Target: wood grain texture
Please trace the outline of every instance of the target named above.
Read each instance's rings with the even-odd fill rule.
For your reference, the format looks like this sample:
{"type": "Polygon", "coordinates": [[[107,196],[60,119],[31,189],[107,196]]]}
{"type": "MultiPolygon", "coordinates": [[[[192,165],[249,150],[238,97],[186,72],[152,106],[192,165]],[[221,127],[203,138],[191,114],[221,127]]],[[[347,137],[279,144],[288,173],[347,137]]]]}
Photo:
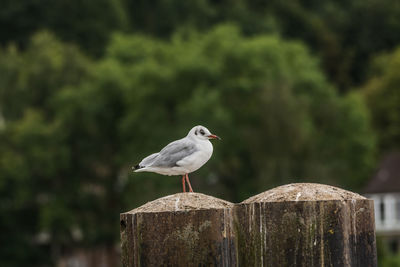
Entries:
{"type": "MultiPolygon", "coordinates": [[[[134,211],[121,214],[120,219],[121,223],[122,261],[124,267],[143,266],[237,266],[236,258],[236,252],[232,208],[212,208],[205,209],[153,212],[138,212],[134,211]]],[[[187,194],[187,197],[195,197],[195,194],[187,194]]]]}
{"type": "Polygon", "coordinates": [[[239,266],[303,266],[307,267],[318,266],[377,266],[377,262],[375,238],[373,204],[373,200],[351,200],[345,201],[330,200],[326,201],[301,201],[252,203],[235,205],[235,222],[238,241],[239,266]]]}
{"type": "Polygon", "coordinates": [[[122,262],[124,267],[153,266],[302,266],[306,267],[321,266],[343,266],[376,267],[377,263],[373,201],[351,192],[330,186],[314,184],[291,184],[267,191],[236,205],[223,200],[197,193],[182,193],[164,197],[120,215],[121,231],[122,262]]]}

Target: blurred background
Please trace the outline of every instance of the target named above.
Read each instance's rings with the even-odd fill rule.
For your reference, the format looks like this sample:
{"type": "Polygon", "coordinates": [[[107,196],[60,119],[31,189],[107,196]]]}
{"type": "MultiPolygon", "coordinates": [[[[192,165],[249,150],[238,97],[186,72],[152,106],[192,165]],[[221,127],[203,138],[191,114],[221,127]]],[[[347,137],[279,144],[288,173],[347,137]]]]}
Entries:
{"type": "Polygon", "coordinates": [[[214,143],[214,155],[204,167],[190,176],[195,191],[236,202],[279,185],[295,182],[313,182],[324,183],[361,193],[374,194],[382,226],[388,217],[395,228],[379,233],[379,266],[400,266],[399,246],[400,224],[400,159],[396,151],[400,146],[400,2],[395,0],[316,1],[174,0],[80,0],[1,0],[0,16],[0,266],[57,266],[62,267],[119,266],[119,213],[127,211],[154,199],[181,191],[180,178],[147,173],[132,173],[131,168],[145,156],[157,151],[169,142],[185,136],[194,125],[202,124],[224,139],[214,143]]]}

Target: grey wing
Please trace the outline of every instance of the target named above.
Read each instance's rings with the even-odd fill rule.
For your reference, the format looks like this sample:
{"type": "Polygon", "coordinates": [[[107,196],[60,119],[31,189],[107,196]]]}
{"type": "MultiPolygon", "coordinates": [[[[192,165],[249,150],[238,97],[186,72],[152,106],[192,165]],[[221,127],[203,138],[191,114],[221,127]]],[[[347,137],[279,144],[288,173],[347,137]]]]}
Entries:
{"type": "Polygon", "coordinates": [[[155,159],[151,166],[158,167],[171,167],[178,166],[177,162],[190,155],[197,151],[197,149],[194,143],[189,141],[185,139],[181,139],[173,142],[169,144],[160,151],[158,155],[155,159]]]}
{"type": "Polygon", "coordinates": [[[160,153],[154,153],[150,155],[143,159],[139,164],[139,166],[146,166],[150,165],[159,154],[160,153]]]}

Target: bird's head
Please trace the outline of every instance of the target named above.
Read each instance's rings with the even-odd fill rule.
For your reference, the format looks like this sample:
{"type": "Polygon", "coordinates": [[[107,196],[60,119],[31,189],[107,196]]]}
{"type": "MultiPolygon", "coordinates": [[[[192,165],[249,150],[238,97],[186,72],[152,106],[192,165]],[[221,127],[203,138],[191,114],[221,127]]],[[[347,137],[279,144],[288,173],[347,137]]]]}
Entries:
{"type": "Polygon", "coordinates": [[[199,125],[200,126],[196,126],[191,129],[188,134],[189,137],[201,140],[216,139],[222,140],[221,139],[221,138],[216,135],[212,134],[206,127],[199,125]]]}

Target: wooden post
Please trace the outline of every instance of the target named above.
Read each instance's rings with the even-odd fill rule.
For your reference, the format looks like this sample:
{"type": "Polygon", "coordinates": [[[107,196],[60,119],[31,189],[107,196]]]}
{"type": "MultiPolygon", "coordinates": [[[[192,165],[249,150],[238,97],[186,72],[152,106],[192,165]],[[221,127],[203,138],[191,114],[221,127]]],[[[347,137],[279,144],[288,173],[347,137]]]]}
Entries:
{"type": "Polygon", "coordinates": [[[152,201],[138,208],[120,215],[121,230],[122,262],[124,267],[151,266],[236,266],[236,258],[235,241],[233,227],[233,204],[223,200],[197,193],[180,193],[152,201]]]}
{"type": "Polygon", "coordinates": [[[120,219],[121,224],[122,260],[124,267],[149,266],[302,266],[306,267],[319,266],[346,266],[373,267],[377,266],[373,202],[357,194],[331,186],[316,184],[291,184],[275,188],[250,198],[237,205],[215,198],[197,193],[180,193],[155,200],[129,212],[121,214],[120,219]]]}
{"type": "Polygon", "coordinates": [[[235,221],[237,232],[238,244],[239,266],[358,266],[362,267],[371,266],[377,266],[374,220],[373,201],[354,193],[330,186],[317,184],[290,184],[273,189],[248,199],[235,207],[235,221]]]}

